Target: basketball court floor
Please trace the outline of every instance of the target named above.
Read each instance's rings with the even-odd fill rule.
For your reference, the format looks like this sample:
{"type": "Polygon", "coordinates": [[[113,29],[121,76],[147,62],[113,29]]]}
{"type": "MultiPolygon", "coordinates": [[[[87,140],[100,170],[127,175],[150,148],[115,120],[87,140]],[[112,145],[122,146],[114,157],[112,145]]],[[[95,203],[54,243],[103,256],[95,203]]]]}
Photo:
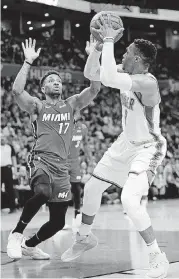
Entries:
{"type": "MultiPolygon", "coordinates": [[[[20,211],[10,215],[6,212],[1,212],[1,278],[81,278],[144,278],[148,267],[148,260],[146,248],[144,243],[129,220],[123,216],[122,209],[122,205],[115,205],[108,205],[102,206],[96,218],[93,231],[99,240],[99,245],[91,251],[87,252],[79,259],[73,262],[67,263],[63,263],[60,259],[62,253],[72,244],[73,236],[71,229],[61,231],[49,240],[39,245],[43,250],[51,255],[51,260],[42,261],[35,261],[25,256],[20,260],[15,262],[9,258],[6,253],[7,238],[10,231],[15,225],[20,215],[20,211]]],[[[167,278],[179,278],[179,199],[174,200],[167,200],[163,201],[149,202],[148,207],[149,211],[156,234],[157,239],[162,250],[166,253],[170,263],[169,273],[167,278]]],[[[48,220],[48,212],[44,212],[40,211],[27,228],[25,232],[25,236],[30,236],[44,223],[48,220]]],[[[67,214],[66,223],[70,225],[72,220],[73,210],[70,206],[67,214]]]]}

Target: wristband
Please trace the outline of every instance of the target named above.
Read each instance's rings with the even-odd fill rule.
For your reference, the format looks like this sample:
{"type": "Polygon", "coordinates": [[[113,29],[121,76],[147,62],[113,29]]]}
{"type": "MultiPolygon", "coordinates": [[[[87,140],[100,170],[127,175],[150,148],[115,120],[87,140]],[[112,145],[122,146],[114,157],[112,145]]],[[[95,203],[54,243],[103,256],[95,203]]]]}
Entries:
{"type": "Polygon", "coordinates": [[[105,37],[103,40],[103,42],[108,42],[112,41],[113,43],[114,39],[113,37],[105,37]]]}
{"type": "Polygon", "coordinates": [[[94,46],[94,51],[100,54],[101,54],[101,51],[97,50],[94,46]]]}
{"type": "Polygon", "coordinates": [[[26,62],[27,64],[31,66],[33,65],[29,62],[25,60],[25,64],[26,62]]]}

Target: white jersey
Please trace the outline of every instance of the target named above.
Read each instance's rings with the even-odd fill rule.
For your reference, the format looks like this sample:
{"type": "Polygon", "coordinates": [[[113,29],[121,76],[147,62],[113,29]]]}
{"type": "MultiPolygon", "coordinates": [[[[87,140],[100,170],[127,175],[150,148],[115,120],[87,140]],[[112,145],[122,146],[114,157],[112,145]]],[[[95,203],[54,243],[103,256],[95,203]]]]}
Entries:
{"type": "MultiPolygon", "coordinates": [[[[160,114],[159,103],[152,107],[148,107],[142,104],[142,96],[140,92],[126,91],[128,92],[121,92],[122,114],[122,125],[124,133],[127,138],[130,142],[148,142],[156,140],[161,134],[159,125],[160,121],[160,114]]],[[[155,79],[155,77],[150,74],[144,74],[144,79],[147,75],[155,79]]],[[[156,94],[160,95],[158,90],[156,94]]],[[[159,100],[160,103],[160,96],[159,100]]]]}

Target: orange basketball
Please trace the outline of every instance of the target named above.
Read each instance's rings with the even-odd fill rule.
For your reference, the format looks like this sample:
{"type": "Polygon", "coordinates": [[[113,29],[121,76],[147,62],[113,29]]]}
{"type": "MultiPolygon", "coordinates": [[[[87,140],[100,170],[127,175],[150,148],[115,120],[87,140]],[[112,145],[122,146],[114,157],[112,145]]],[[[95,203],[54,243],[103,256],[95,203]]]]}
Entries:
{"type": "MultiPolygon", "coordinates": [[[[98,27],[97,22],[100,22],[102,24],[101,20],[100,19],[101,14],[102,16],[103,17],[105,22],[107,22],[107,15],[110,15],[111,17],[112,27],[115,29],[123,28],[123,23],[120,17],[118,12],[108,11],[103,11],[98,13],[97,13],[92,19],[90,23],[90,29],[91,33],[94,37],[97,40],[101,42],[102,42],[102,40],[99,35],[98,33],[91,29],[92,27],[96,29],[99,29],[99,25],[98,27]]],[[[115,40],[116,43],[120,38],[121,37],[116,37],[115,40]]]]}

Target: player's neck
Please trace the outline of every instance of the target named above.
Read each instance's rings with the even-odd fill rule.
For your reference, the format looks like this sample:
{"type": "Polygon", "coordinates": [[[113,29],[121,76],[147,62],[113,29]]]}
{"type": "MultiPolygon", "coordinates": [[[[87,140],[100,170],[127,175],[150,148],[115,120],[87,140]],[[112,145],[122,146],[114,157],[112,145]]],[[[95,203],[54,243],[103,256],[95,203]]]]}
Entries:
{"type": "Polygon", "coordinates": [[[139,74],[144,74],[148,73],[148,68],[144,67],[143,65],[139,65],[139,66],[134,68],[132,74],[132,75],[139,74]]]}
{"type": "Polygon", "coordinates": [[[61,98],[61,96],[57,95],[59,96],[55,96],[51,97],[47,95],[46,96],[46,100],[49,104],[53,104],[54,105],[58,102],[62,101],[61,98]]]}

